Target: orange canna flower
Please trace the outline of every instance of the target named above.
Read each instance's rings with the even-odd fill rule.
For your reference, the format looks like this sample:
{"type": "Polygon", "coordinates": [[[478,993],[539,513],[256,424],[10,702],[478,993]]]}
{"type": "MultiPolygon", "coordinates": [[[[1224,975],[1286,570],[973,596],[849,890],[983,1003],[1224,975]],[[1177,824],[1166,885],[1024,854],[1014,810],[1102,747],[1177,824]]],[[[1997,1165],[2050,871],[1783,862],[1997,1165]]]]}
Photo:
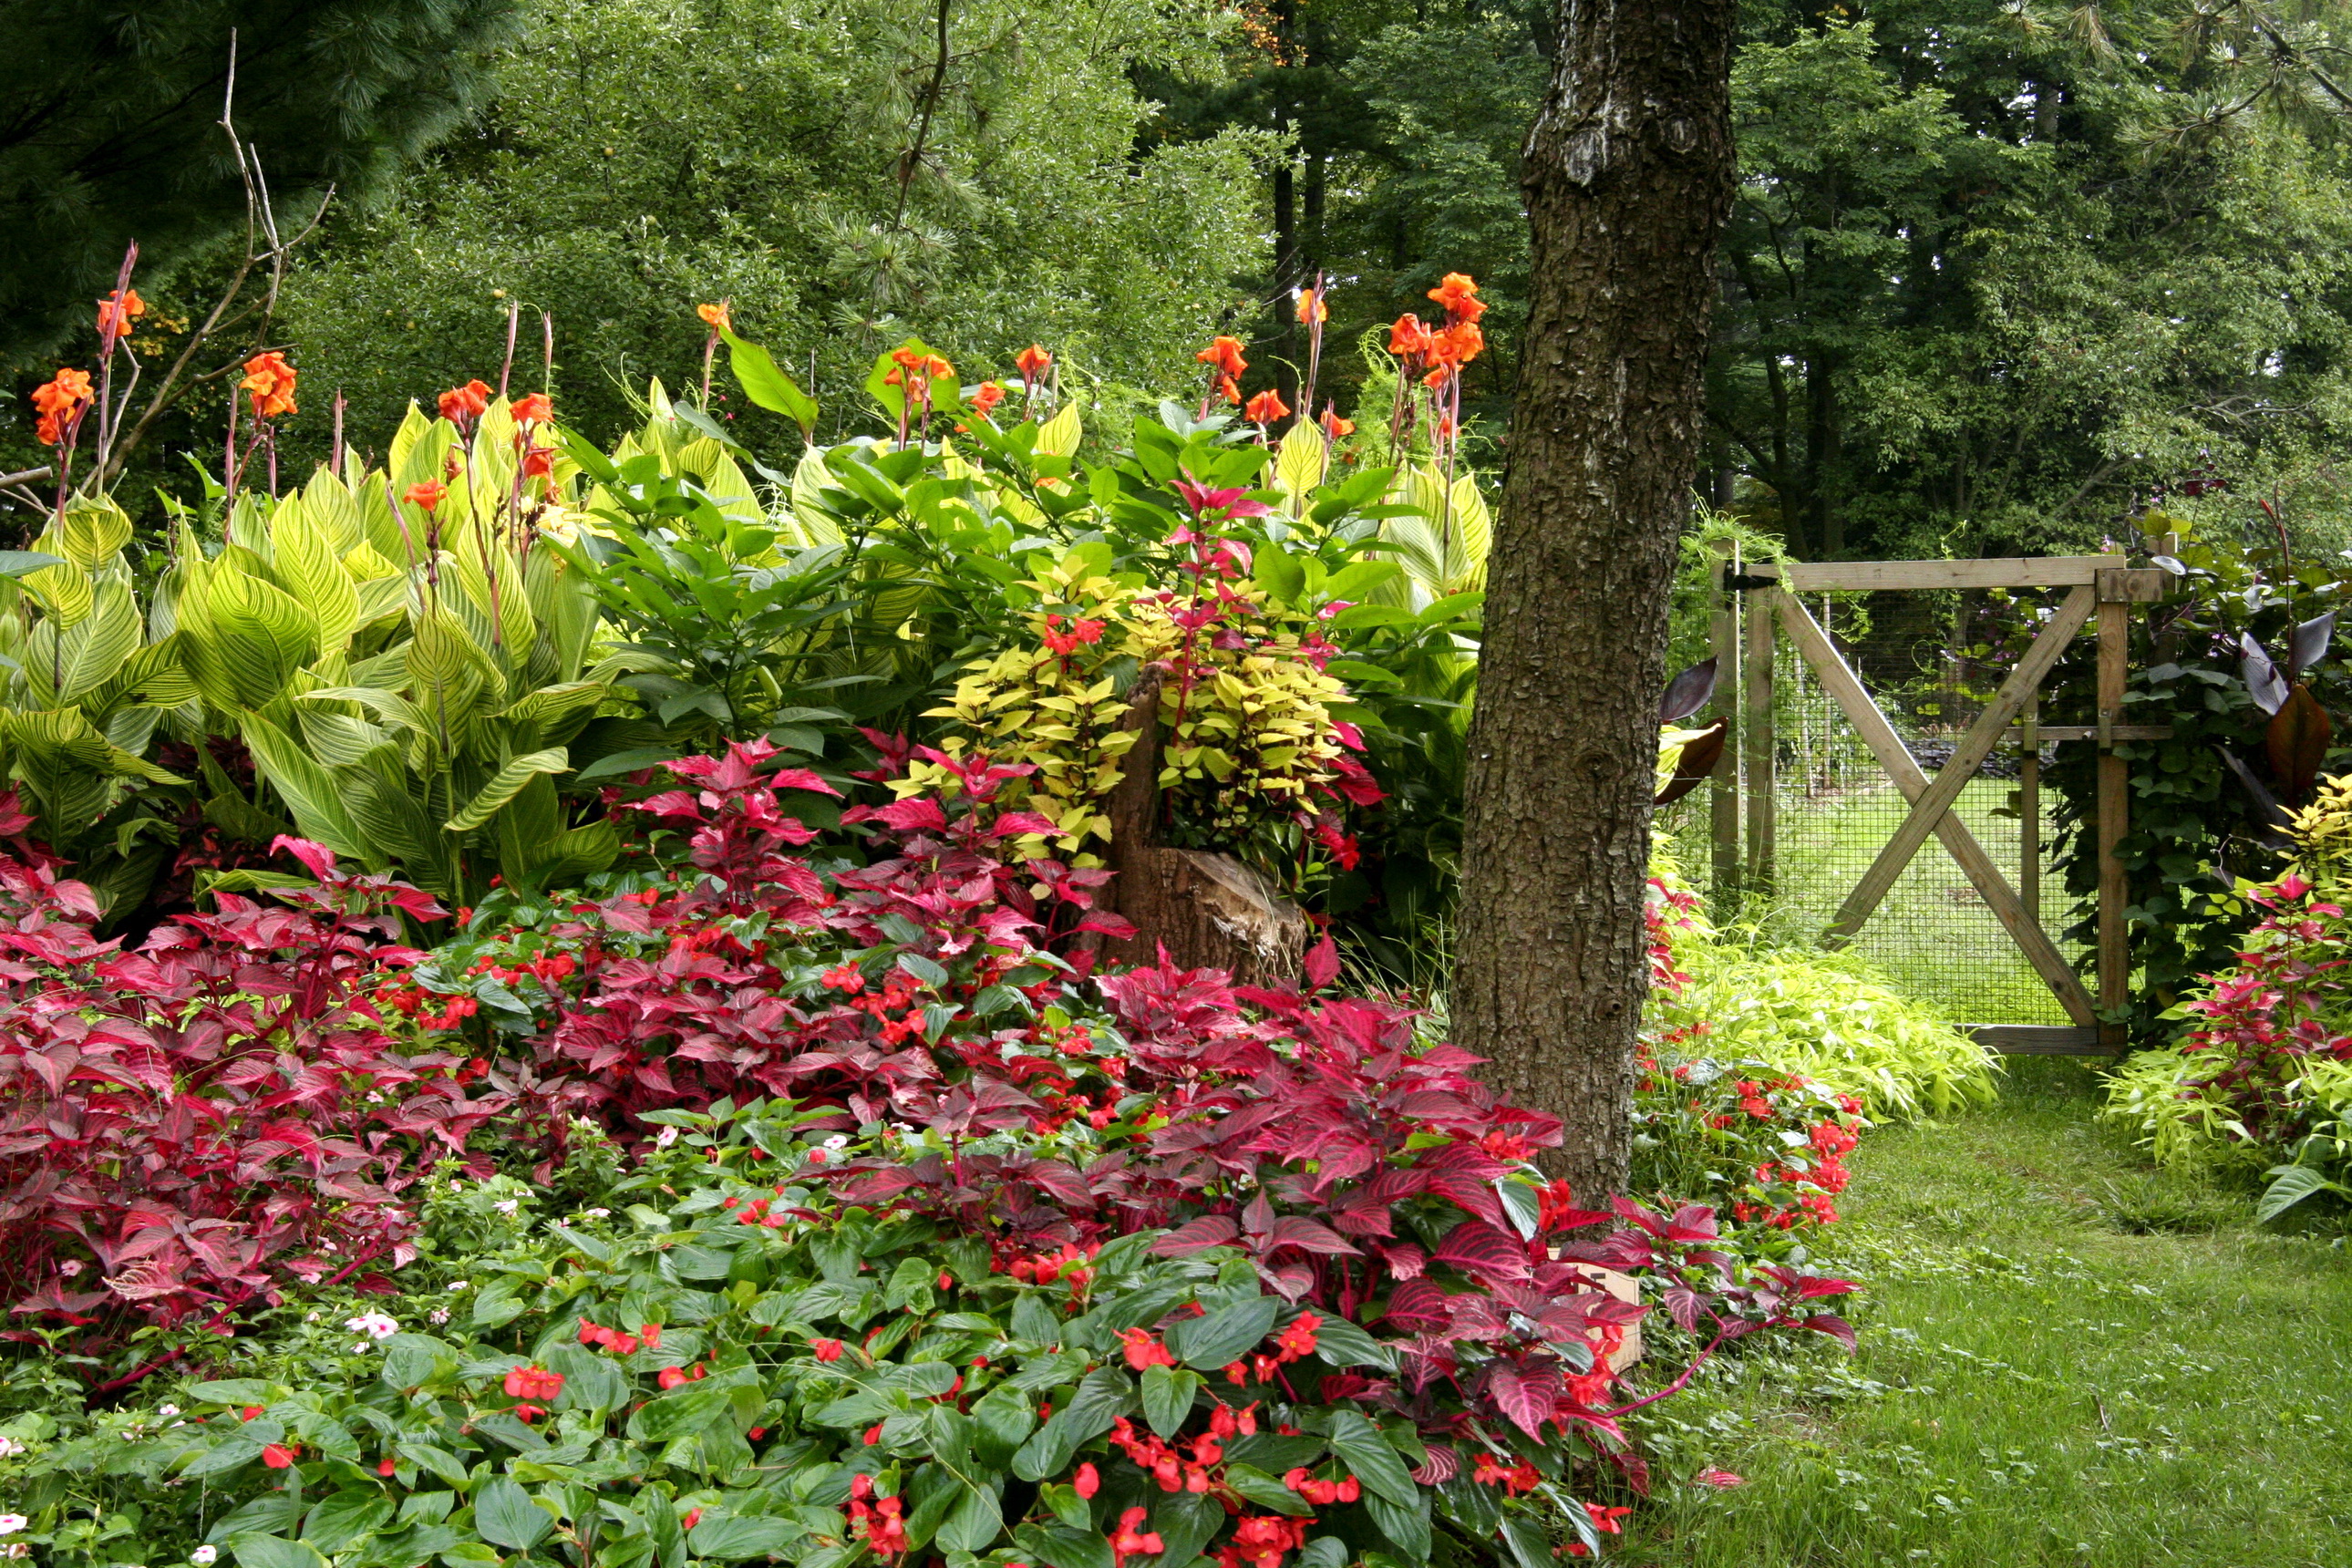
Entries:
{"type": "Polygon", "coordinates": [[[437,405],[440,416],[456,424],[464,424],[478,418],[488,408],[491,392],[486,384],[478,379],[469,381],[465,386],[439,394],[437,405]]]}
{"type": "Polygon", "coordinates": [[[1467,274],[1447,273],[1439,287],[1428,291],[1426,297],[1444,307],[1451,316],[1462,321],[1475,321],[1486,307],[1475,298],[1478,286],[1467,274]]]}
{"type": "Polygon", "coordinates": [[[1213,365],[1224,377],[1238,377],[1249,368],[1242,352],[1243,346],[1238,339],[1229,335],[1219,335],[1213,339],[1210,347],[1196,353],[1196,360],[1213,365]]]}
{"type": "Polygon", "coordinates": [[[294,395],[298,372],[287,363],[283,353],[273,350],[245,362],[247,374],[240,384],[249,394],[256,419],[265,419],[297,412],[294,395]]]}
{"type": "Polygon", "coordinates": [[[429,512],[436,509],[446,494],[446,486],[435,481],[420,481],[410,486],[404,493],[404,500],[429,512]]]}
{"type": "Polygon", "coordinates": [[[972,405],[976,412],[985,416],[1001,403],[1004,395],[1003,388],[995,382],[982,383],[973,395],[972,405]]]}
{"type": "Polygon", "coordinates": [[[1432,335],[1415,314],[1408,313],[1400,317],[1392,327],[1388,349],[1391,354],[1406,358],[1427,353],[1432,347],[1432,335]]]}
{"type": "Polygon", "coordinates": [[[553,460],[555,454],[553,448],[534,447],[528,449],[523,456],[522,473],[524,478],[551,477],[553,460]]]}
{"type": "Polygon", "coordinates": [[[934,378],[941,378],[951,377],[954,374],[951,364],[942,358],[935,355],[928,357],[924,362],[923,367],[927,374],[934,378]]]}
{"type": "Polygon", "coordinates": [[[1034,342],[1016,356],[1015,365],[1025,379],[1034,380],[1041,377],[1051,368],[1055,356],[1034,342]]]}
{"type": "Polygon", "coordinates": [[[1239,405],[1243,400],[1238,384],[1231,374],[1220,375],[1218,386],[1219,393],[1231,404],[1239,405]]]}
{"type": "Polygon", "coordinates": [[[729,302],[698,304],[696,314],[708,325],[718,331],[731,331],[731,313],[729,302]]]}
{"type": "Polygon", "coordinates": [[[1302,324],[1312,325],[1323,323],[1328,319],[1324,290],[1312,288],[1297,289],[1297,320],[1302,324]]]}
{"type": "Polygon", "coordinates": [[[58,416],[53,414],[42,414],[37,421],[36,439],[41,445],[52,447],[62,445],[65,437],[58,416]]]}
{"type": "Polygon", "coordinates": [[[892,351],[890,357],[893,362],[902,367],[911,369],[919,367],[923,357],[910,349],[902,348],[892,351]]]}
{"type": "Polygon", "coordinates": [[[147,306],[134,289],[122,293],[118,304],[116,290],[110,290],[107,298],[98,301],[97,329],[102,339],[127,337],[135,320],[146,312],[147,306]]]}
{"type": "Polygon", "coordinates": [[[1457,366],[1440,361],[1421,378],[1423,384],[1433,390],[1441,389],[1458,374],[1457,366]]]}
{"type": "Polygon", "coordinates": [[[69,417],[79,405],[90,400],[93,392],[89,373],[61,366],[51,381],[37,388],[30,396],[37,412],[46,416],[69,417]]]}
{"type": "Polygon", "coordinates": [[[1267,390],[1250,398],[1244,410],[1245,420],[1264,426],[1286,417],[1290,411],[1275,390],[1267,390]]]}
{"type": "Polygon", "coordinates": [[[1478,355],[1485,346],[1483,331],[1474,320],[1463,319],[1433,334],[1435,357],[1456,365],[1465,364],[1478,355]]]}
{"type": "Polygon", "coordinates": [[[906,374],[903,367],[895,367],[884,374],[883,381],[884,385],[903,385],[906,382],[906,374]]]}
{"type": "Polygon", "coordinates": [[[517,424],[543,423],[552,420],[551,400],[546,394],[531,394],[516,400],[511,406],[510,416],[517,424]]]}
{"type": "Polygon", "coordinates": [[[1339,417],[1335,406],[1328,406],[1320,420],[1321,427],[1328,437],[1336,440],[1354,433],[1356,426],[1353,421],[1339,417]]]}

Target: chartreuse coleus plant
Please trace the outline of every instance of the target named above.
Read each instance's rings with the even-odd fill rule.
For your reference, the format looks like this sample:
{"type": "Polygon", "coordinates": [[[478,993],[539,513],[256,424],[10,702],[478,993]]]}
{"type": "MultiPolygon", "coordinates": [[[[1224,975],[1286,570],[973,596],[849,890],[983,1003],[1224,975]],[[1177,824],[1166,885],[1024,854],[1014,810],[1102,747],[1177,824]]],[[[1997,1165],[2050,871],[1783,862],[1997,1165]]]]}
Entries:
{"type": "MultiPolygon", "coordinates": [[[[1338,824],[1347,803],[1376,804],[1381,793],[1348,752],[1362,743],[1355,727],[1334,716],[1349,689],[1322,668],[1335,651],[1310,616],[1285,609],[1255,584],[1241,580],[1234,545],[1202,537],[1189,593],[1104,576],[1108,545],[1080,546],[1030,583],[1041,606],[1030,613],[1035,644],[1012,647],[969,668],[949,703],[930,712],[953,723],[942,747],[953,755],[974,752],[1033,768],[1024,801],[1062,830],[1036,843],[1065,855],[1097,855],[1112,835],[1106,806],[1139,735],[1124,723],[1133,682],[1147,672],[1159,682],[1160,765],[1155,778],[1178,840],[1222,847],[1248,846],[1269,828],[1294,827],[1352,863],[1354,847],[1338,824]]],[[[910,794],[940,788],[939,768],[919,763],[900,786],[910,794]]]]}
{"type": "MultiPolygon", "coordinates": [[[[0,1497],[28,1519],[20,1539],[58,1563],[208,1561],[207,1545],[249,1568],[388,1568],[422,1562],[638,1564],[765,1559],[829,1568],[872,1561],[1113,1568],[1121,1563],[1420,1564],[1441,1553],[1549,1568],[1551,1531],[1565,1519],[1587,1545],[1596,1535],[1559,1451],[1503,1428],[1448,1427],[1486,1458],[1439,1464],[1411,1415],[1358,1397],[1395,1379],[1399,1350],[1342,1318],[1267,1294],[1257,1265],[1238,1247],[1167,1247],[1165,1233],[1141,1230],[1099,1246],[958,1235],[929,1217],[845,1204],[824,1176],[848,1154],[838,1112],[721,1102],[707,1112],[655,1113],[687,1135],[616,1185],[605,1208],[526,1233],[430,1295],[329,1307],[342,1331],[296,1324],[292,1309],[236,1363],[68,1427],[43,1415],[1,1423],[0,1497]]],[[[950,1163],[1005,1142],[928,1135],[864,1143],[902,1158],[950,1163]]]]}

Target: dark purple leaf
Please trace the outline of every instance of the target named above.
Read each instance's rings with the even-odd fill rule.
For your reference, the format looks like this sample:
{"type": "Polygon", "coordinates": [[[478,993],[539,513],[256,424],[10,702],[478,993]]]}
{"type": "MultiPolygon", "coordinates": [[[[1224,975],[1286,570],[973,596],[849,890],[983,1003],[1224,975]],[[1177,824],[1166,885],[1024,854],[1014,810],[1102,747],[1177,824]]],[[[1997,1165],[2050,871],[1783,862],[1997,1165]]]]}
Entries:
{"type": "Polygon", "coordinates": [[[1186,1256],[1215,1247],[1231,1244],[1239,1236],[1238,1228],[1232,1217],[1225,1215],[1208,1215],[1192,1221],[1156,1241],[1150,1249],[1155,1256],[1169,1258],[1186,1256]]]}
{"type": "Polygon", "coordinates": [[[1449,1295],[1441,1288],[1424,1278],[1402,1281],[1391,1298],[1385,1316],[1386,1321],[1406,1330],[1434,1330],[1445,1328],[1452,1321],[1449,1295]]]}
{"type": "Polygon", "coordinates": [[[1295,1247],[1312,1253],[1356,1255],[1359,1249],[1328,1227],[1312,1220],[1293,1216],[1276,1218],[1265,1238],[1264,1248],[1268,1253],[1284,1247],[1295,1247]]]}
{"type": "Polygon", "coordinates": [[[1527,1368],[1507,1359],[1498,1359],[1491,1367],[1486,1391],[1490,1400],[1504,1415],[1533,1438],[1540,1441],[1542,1426],[1551,1415],[1562,1390],[1557,1367],[1548,1364],[1527,1368]]]}
{"type": "Polygon", "coordinates": [[[1526,1244],[1480,1219],[1465,1220],[1445,1236],[1433,1255],[1435,1259],[1461,1268],[1507,1279],[1525,1278],[1529,1272],[1526,1244]]]}
{"type": "Polygon", "coordinates": [[[1335,944],[1328,935],[1306,953],[1303,963],[1304,973],[1310,990],[1319,990],[1330,984],[1339,973],[1339,963],[1335,944]]]}
{"type": "Polygon", "coordinates": [[[2273,771],[2289,800],[2299,803],[2307,799],[2315,784],[2332,739],[2332,722],[2309,689],[2299,681],[2293,686],[2286,701],[2277,709],[2265,729],[2265,751],[2273,771]]]}
{"type": "Polygon", "coordinates": [[[1717,679],[1717,658],[1712,657],[1678,673],[1667,686],[1662,697],[1658,721],[1663,724],[1675,723],[1697,711],[1710,700],[1717,679]]]}
{"type": "Polygon", "coordinates": [[[2233,752],[2217,745],[2216,751],[2255,804],[2259,826],[2257,837],[2270,847],[2286,847],[2290,842],[2284,831],[2291,826],[2291,819],[2272,793],[2233,752]]]}
{"type": "Polygon", "coordinates": [[[1838,1340],[1851,1350],[1856,1346],[1856,1332],[1846,1321],[1834,1314],[1822,1313],[1809,1316],[1799,1321],[1804,1328],[1827,1334],[1838,1340]]]}

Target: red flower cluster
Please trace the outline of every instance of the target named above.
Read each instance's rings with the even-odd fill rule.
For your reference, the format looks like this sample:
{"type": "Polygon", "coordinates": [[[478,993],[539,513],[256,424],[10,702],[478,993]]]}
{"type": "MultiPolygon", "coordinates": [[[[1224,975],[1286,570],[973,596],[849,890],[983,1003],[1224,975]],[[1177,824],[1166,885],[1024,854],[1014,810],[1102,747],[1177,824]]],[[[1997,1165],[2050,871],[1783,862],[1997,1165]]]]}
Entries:
{"type": "Polygon", "coordinates": [[[641,1348],[658,1349],[661,1338],[661,1328],[658,1324],[648,1323],[642,1325],[639,1334],[633,1334],[599,1325],[585,1317],[579,1319],[578,1339],[581,1344],[599,1347],[624,1357],[635,1354],[641,1348]]]}
{"type": "Polygon", "coordinates": [[[1316,1479],[1305,1468],[1294,1468],[1283,1476],[1284,1484],[1309,1502],[1319,1505],[1356,1502],[1360,1495],[1360,1484],[1353,1475],[1347,1475],[1336,1479],[1316,1479]]]}
{"type": "Polygon", "coordinates": [[[1541,1477],[1531,1463],[1523,1458],[1507,1467],[1497,1457],[1482,1451],[1476,1457],[1472,1479],[1477,1483],[1502,1488],[1509,1495],[1517,1495],[1533,1490],[1541,1481],[1541,1477]]]}
{"type": "Polygon", "coordinates": [[[1248,1516],[1237,1520],[1233,1537],[1217,1550],[1221,1568],[1278,1568],[1285,1552],[1305,1550],[1307,1530],[1311,1519],[1274,1516],[1248,1516]]]}
{"type": "Polygon", "coordinates": [[[565,1382],[564,1375],[535,1365],[513,1368],[508,1372],[502,1384],[505,1393],[511,1397],[534,1401],[551,1400],[560,1395],[565,1382]]]}
{"type": "Polygon", "coordinates": [[[902,1500],[896,1496],[876,1499],[873,1477],[862,1473],[854,1479],[849,1504],[850,1532],[855,1538],[861,1539],[879,1556],[898,1556],[908,1550],[908,1540],[902,1517],[902,1500]]]}
{"type": "Polygon", "coordinates": [[[66,444],[77,431],[79,420],[94,396],[89,373],[61,366],[51,380],[36,388],[30,396],[37,416],[37,440],[42,445],[54,447],[66,444]]]}
{"type": "Polygon", "coordinates": [[[1098,643],[1107,625],[1105,621],[1071,616],[1067,621],[1067,629],[1064,630],[1064,616],[1049,613],[1045,617],[1042,640],[1049,652],[1057,657],[1067,658],[1081,646],[1098,643]]]}
{"type": "Polygon", "coordinates": [[[1110,1534],[1109,1541],[1116,1568],[1124,1568],[1128,1556],[1156,1554],[1165,1550],[1162,1539],[1158,1533],[1142,1531],[1142,1527],[1149,1518],[1149,1510],[1135,1506],[1124,1511],[1117,1530],[1110,1534]]]}
{"type": "Polygon", "coordinates": [[[254,418],[261,420],[298,412],[293,396],[299,374],[280,352],[273,351],[257,355],[245,363],[246,375],[239,385],[249,395],[254,418]]]}
{"type": "Polygon", "coordinates": [[[1275,1353],[1260,1353],[1229,1363],[1224,1369],[1226,1378],[1238,1384],[1273,1381],[1278,1368],[1296,1362],[1315,1352],[1318,1342],[1316,1331],[1324,1321],[1312,1312],[1303,1312],[1276,1337],[1275,1353]]]}

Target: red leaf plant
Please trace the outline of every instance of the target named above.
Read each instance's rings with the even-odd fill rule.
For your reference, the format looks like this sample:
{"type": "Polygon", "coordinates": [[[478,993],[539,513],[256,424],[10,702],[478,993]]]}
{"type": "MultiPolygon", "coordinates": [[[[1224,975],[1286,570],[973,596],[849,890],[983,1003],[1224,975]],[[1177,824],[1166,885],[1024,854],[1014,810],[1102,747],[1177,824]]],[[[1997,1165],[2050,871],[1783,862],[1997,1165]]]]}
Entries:
{"type": "MultiPolygon", "coordinates": [[[[686,784],[634,804],[665,835],[684,840],[690,868],[639,890],[574,903],[457,954],[501,983],[532,975],[541,1060],[561,1109],[609,1121],[623,1137],[646,1131],[635,1113],[761,1094],[840,1105],[847,1125],[891,1115],[1003,1126],[1038,1103],[996,1076],[970,1082],[975,1065],[1003,1066],[1003,1033],[990,1025],[1022,993],[1038,996],[1073,964],[1048,952],[1049,940],[1129,928],[1090,905],[1108,873],[1006,858],[1011,842],[1053,828],[1034,814],[998,807],[1002,787],[1028,770],[920,752],[958,777],[954,801],[922,797],[844,810],[842,823],[866,833],[866,864],[793,856],[816,836],[782,807],[784,792],[836,793],[807,769],[775,767],[776,747],[757,741],[732,745],[725,757],[681,759],[668,767],[686,784]]],[[[452,989],[468,982],[438,958],[420,976],[452,989]]],[[[1044,1025],[1024,1024],[1022,1039],[1052,1053],[1044,1025]]],[[[1097,1108],[1063,1106],[1065,1117],[1097,1108]]]]}
{"type": "Polygon", "coordinates": [[[343,1278],[376,1260],[407,1261],[416,1220],[398,1196],[431,1156],[463,1153],[472,1130],[512,1102],[514,1084],[499,1073],[469,1086],[457,1056],[405,1052],[375,1013],[369,997],[419,953],[400,945],[396,909],[424,919],[440,914],[425,893],[383,876],[349,876],[317,844],[277,840],[320,879],[317,887],[280,891],[271,904],[224,892],[213,915],[185,915],[157,927],[135,952],[91,935],[100,910],[88,888],[58,877],[53,859],[0,859],[0,1276],[10,1282],[8,1309],[89,1324],[125,1310],[169,1324],[205,1310],[224,1317],[249,1302],[273,1300],[289,1279],[343,1278]]]}
{"type": "MultiPolygon", "coordinates": [[[[1760,1329],[1803,1327],[1850,1339],[1846,1324],[1816,1310],[1819,1300],[1853,1287],[1791,1269],[1757,1270],[1722,1247],[1711,1207],[1696,1204],[1667,1216],[1621,1198],[1607,1214],[1577,1209],[1563,1184],[1544,1183],[1531,1158],[1561,1138],[1557,1119],[1510,1105],[1470,1075],[1479,1058],[1417,1035],[1411,1010],[1382,1001],[1231,986],[1216,971],[1181,972],[1164,963],[1099,978],[1110,1026],[1065,1047],[1058,1071],[1124,1090],[1095,1156],[1082,1163],[1048,1157],[1022,1141],[982,1141],[989,1119],[955,1111],[922,1126],[931,1149],[910,1158],[881,1153],[849,1161],[834,1174],[844,1198],[879,1209],[910,1211],[989,1241],[999,1268],[1070,1268],[1105,1237],[1150,1226],[1171,1227],[1155,1250],[1171,1258],[1223,1249],[1248,1260],[1269,1293],[1370,1333],[1379,1344],[1380,1371],[1307,1372],[1267,1352],[1242,1357],[1223,1373],[1240,1390],[1277,1384],[1282,1397],[1370,1404],[1413,1423],[1427,1451],[1424,1483],[1448,1480],[1514,1430],[1529,1454],[1572,1435],[1641,1479],[1618,1418],[1649,1399],[1617,1405],[1606,1361],[1645,1310],[1601,1290],[1580,1261],[1653,1276],[1683,1325],[1713,1331],[1701,1358],[1760,1329]],[[1625,1227],[1598,1241],[1572,1242],[1611,1222],[1625,1227]]],[[[1003,1081],[965,1089],[966,1103],[1002,1105],[998,1126],[1032,1121],[1044,1110],[1003,1081]]]]}

